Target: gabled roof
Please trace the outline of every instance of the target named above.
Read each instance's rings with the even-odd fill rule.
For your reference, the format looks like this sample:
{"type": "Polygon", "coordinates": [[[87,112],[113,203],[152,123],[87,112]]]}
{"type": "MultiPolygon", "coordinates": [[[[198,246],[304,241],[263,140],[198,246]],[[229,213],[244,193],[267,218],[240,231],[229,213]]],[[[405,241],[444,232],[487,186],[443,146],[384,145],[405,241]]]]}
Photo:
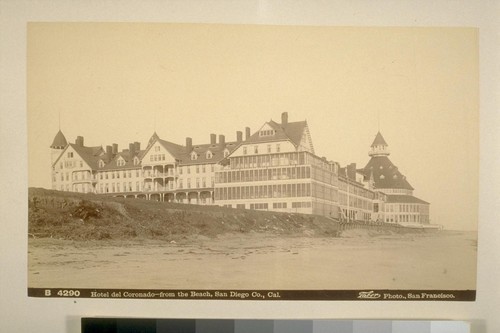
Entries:
{"type": "Polygon", "coordinates": [[[79,156],[94,170],[98,168],[98,160],[102,153],[104,152],[101,146],[90,147],[80,146],[76,144],[71,144],[70,142],[69,146],[72,147],[79,156]]]}
{"type": "Polygon", "coordinates": [[[124,150],[124,151],[117,153],[110,161],[106,163],[107,153],[101,157],[106,164],[103,168],[100,168],[100,170],[106,170],[127,169],[136,168],[140,167],[141,163],[141,159],[145,151],[143,150],[136,152],[132,157],[129,150],[124,150]],[[125,162],[125,164],[119,166],[117,162],[121,157],[125,162]],[[139,164],[134,165],[134,157],[139,157],[139,164]]]}
{"type": "Polygon", "coordinates": [[[172,156],[179,161],[186,152],[186,148],[184,146],[180,145],[164,140],[157,138],[157,140],[172,156]]]}
{"type": "Polygon", "coordinates": [[[289,122],[283,125],[272,120],[266,123],[275,130],[275,134],[271,136],[260,136],[260,131],[258,131],[249,137],[244,143],[256,143],[289,140],[296,146],[300,145],[301,140],[304,133],[307,127],[307,121],[289,122]]]}
{"type": "Polygon", "coordinates": [[[370,176],[373,172],[374,187],[378,189],[388,188],[395,189],[405,189],[412,190],[414,189],[409,183],[404,175],[399,172],[398,168],[391,162],[387,156],[373,156],[368,163],[364,168],[359,170],[366,176],[370,176]]]}
{"type": "Polygon", "coordinates": [[[233,152],[241,143],[234,141],[236,142],[226,142],[223,144],[207,144],[193,145],[192,152],[187,152],[181,157],[180,162],[183,165],[195,164],[214,163],[218,163],[224,159],[224,150],[228,150],[229,154],[233,152]],[[194,152],[198,155],[197,156],[196,160],[191,160],[191,153],[194,152]],[[212,154],[212,158],[207,158],[206,151],[210,151],[212,154]]]}
{"type": "MultiPolygon", "coordinates": [[[[224,151],[227,149],[231,154],[240,144],[240,142],[226,142],[223,144],[193,144],[192,149],[188,151],[187,147],[158,138],[153,142],[158,142],[182,165],[190,165],[212,163],[217,163],[224,159],[224,151]],[[195,160],[190,159],[193,152],[198,156],[195,160]],[[207,158],[207,151],[211,152],[212,156],[211,158],[207,158]]],[[[145,156],[146,151],[143,152],[142,156],[145,156]]],[[[150,144],[148,148],[152,146],[154,144],[150,144]]]]}
{"type": "Polygon", "coordinates": [[[54,139],[50,147],[51,148],[56,148],[61,149],[66,147],[68,143],[64,135],[60,129],[54,138],[54,139]]]}
{"type": "Polygon", "coordinates": [[[372,147],[376,146],[377,145],[383,145],[387,146],[388,145],[384,139],[381,133],[379,132],[378,132],[371,146],[372,147]]]}
{"type": "Polygon", "coordinates": [[[387,197],[387,203],[414,203],[425,204],[429,204],[429,203],[413,196],[407,195],[396,195],[388,194],[387,197]]]}

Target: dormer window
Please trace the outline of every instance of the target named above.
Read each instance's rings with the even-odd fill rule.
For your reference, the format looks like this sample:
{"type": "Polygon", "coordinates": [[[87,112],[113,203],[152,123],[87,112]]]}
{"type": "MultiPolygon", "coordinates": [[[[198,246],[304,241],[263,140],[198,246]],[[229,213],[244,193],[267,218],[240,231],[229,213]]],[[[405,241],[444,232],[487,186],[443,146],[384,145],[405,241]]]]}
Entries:
{"type": "Polygon", "coordinates": [[[124,166],[125,164],[125,160],[123,158],[119,158],[117,161],[117,166],[124,166]]]}
{"type": "Polygon", "coordinates": [[[134,157],[134,163],[133,161],[134,165],[138,165],[139,163],[140,162],[138,157],[134,157]]]}
{"type": "Polygon", "coordinates": [[[191,160],[196,160],[197,158],[197,153],[196,152],[192,152],[191,155],[191,160]]]}
{"type": "Polygon", "coordinates": [[[271,130],[270,129],[266,130],[262,130],[259,132],[259,136],[263,137],[266,136],[273,136],[275,134],[275,130],[271,130]]]}
{"type": "Polygon", "coordinates": [[[105,165],[104,161],[103,160],[99,160],[98,164],[99,166],[99,168],[103,168],[105,165]]]}
{"type": "Polygon", "coordinates": [[[213,156],[212,152],[211,151],[207,151],[206,153],[206,157],[207,159],[211,159],[213,156]]]}

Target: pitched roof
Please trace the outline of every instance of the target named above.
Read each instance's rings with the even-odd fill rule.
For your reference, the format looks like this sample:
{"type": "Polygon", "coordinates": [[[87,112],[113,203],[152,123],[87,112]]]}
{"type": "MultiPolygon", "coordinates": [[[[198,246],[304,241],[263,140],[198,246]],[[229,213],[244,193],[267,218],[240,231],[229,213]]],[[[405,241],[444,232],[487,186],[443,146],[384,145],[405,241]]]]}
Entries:
{"type": "Polygon", "coordinates": [[[290,140],[293,144],[297,146],[300,144],[303,134],[307,127],[307,121],[289,122],[284,125],[272,120],[266,123],[275,130],[275,134],[271,136],[261,136],[259,131],[250,136],[244,143],[251,143],[277,141],[290,140]]]}
{"type": "Polygon", "coordinates": [[[373,172],[374,187],[380,189],[386,188],[405,189],[412,190],[414,189],[409,183],[406,178],[390,160],[387,156],[373,156],[364,168],[359,170],[366,176],[370,176],[373,172]]]}
{"type": "Polygon", "coordinates": [[[185,146],[180,145],[158,138],[156,140],[182,165],[189,165],[209,163],[218,163],[224,159],[224,151],[227,149],[230,153],[236,149],[240,144],[240,142],[226,142],[223,144],[218,143],[216,144],[193,144],[191,151],[185,146]],[[197,156],[196,159],[192,160],[190,155],[194,152],[197,156]],[[212,154],[212,158],[207,158],[207,153],[209,150],[212,154]]]}
{"type": "Polygon", "coordinates": [[[383,145],[387,146],[388,145],[384,139],[381,133],[379,132],[378,132],[371,146],[372,147],[376,146],[377,145],[383,145]]]}
{"type": "Polygon", "coordinates": [[[102,155],[101,157],[106,164],[103,168],[100,168],[100,170],[106,170],[127,169],[136,168],[140,167],[141,163],[141,159],[144,153],[144,150],[139,151],[132,155],[129,150],[125,150],[118,153],[112,157],[111,161],[106,162],[107,154],[102,155]],[[134,162],[134,157],[139,157],[139,164],[135,165],[134,162]],[[125,162],[122,166],[117,163],[121,157],[125,162]]]}
{"type": "Polygon", "coordinates": [[[388,195],[387,196],[387,203],[412,203],[429,204],[429,203],[416,197],[408,195],[394,195],[390,194],[388,195]]]}
{"type": "Polygon", "coordinates": [[[98,168],[98,160],[102,153],[104,152],[101,146],[90,147],[80,146],[79,145],[70,143],[69,146],[71,146],[81,157],[90,167],[94,170],[98,168]]]}
{"type": "Polygon", "coordinates": [[[54,138],[54,139],[50,147],[51,148],[65,148],[67,145],[67,141],[64,135],[60,129],[54,138]]]}

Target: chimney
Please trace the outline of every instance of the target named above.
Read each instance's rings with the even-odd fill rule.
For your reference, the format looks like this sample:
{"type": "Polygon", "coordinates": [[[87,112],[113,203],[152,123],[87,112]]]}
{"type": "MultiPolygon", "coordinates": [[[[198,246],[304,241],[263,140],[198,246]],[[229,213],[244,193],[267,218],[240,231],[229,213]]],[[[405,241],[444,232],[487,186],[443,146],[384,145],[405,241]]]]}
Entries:
{"type": "Polygon", "coordinates": [[[242,137],[243,133],[240,131],[238,131],[236,132],[237,136],[237,141],[238,143],[242,141],[242,137]]]}
{"type": "Polygon", "coordinates": [[[130,143],[129,146],[130,157],[133,157],[135,154],[135,145],[134,143],[130,143]]]}
{"type": "Polygon", "coordinates": [[[216,143],[216,134],[210,134],[210,143],[211,145],[215,145],[216,143]]]}
{"type": "Polygon", "coordinates": [[[221,146],[224,146],[225,144],[225,136],[221,134],[220,136],[219,134],[219,142],[221,146]]]}
{"type": "Polygon", "coordinates": [[[112,153],[112,147],[109,145],[107,145],[106,148],[106,153],[108,158],[111,159],[112,153]]]}
{"type": "Polygon", "coordinates": [[[140,143],[138,142],[134,142],[135,150],[137,152],[141,151],[140,150],[140,143]]]}
{"type": "Polygon", "coordinates": [[[250,128],[248,127],[246,127],[245,130],[246,135],[245,140],[248,140],[250,137],[250,128]]]}
{"type": "Polygon", "coordinates": [[[84,140],[83,136],[77,136],[76,141],[75,139],[75,144],[78,146],[83,147],[84,145],[84,140]]]}
{"type": "Polygon", "coordinates": [[[114,143],[112,145],[112,154],[115,155],[118,153],[118,144],[114,143]]]}
{"type": "Polygon", "coordinates": [[[352,163],[347,166],[347,170],[348,178],[355,180],[356,178],[356,163],[352,163]]]}
{"type": "Polygon", "coordinates": [[[287,112],[283,112],[281,115],[281,120],[282,126],[284,126],[288,124],[288,114],[287,112]]]}
{"type": "Polygon", "coordinates": [[[188,137],[186,137],[186,148],[188,153],[192,151],[192,138],[188,137]]]}

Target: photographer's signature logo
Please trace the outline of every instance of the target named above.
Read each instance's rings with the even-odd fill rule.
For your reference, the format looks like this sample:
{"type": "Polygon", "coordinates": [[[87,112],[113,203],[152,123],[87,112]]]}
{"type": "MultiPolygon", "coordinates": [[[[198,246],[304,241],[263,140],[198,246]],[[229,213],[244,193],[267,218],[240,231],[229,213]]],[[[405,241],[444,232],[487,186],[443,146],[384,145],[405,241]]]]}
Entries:
{"type": "Polygon", "coordinates": [[[381,294],[376,293],[373,291],[369,291],[365,292],[359,292],[358,299],[377,299],[381,297],[381,294]]]}

